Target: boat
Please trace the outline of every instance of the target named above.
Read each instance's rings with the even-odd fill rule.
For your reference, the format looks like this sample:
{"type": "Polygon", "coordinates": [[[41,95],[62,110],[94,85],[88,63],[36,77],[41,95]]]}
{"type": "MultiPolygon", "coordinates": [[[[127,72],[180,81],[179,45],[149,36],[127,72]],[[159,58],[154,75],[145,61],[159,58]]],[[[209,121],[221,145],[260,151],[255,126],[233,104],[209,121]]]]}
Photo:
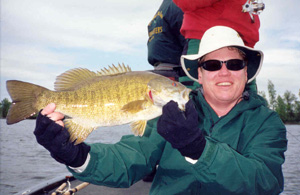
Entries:
{"type": "Polygon", "coordinates": [[[60,176],[50,180],[32,187],[24,190],[23,190],[15,195],[66,195],[70,194],[83,195],[97,195],[101,194],[110,195],[125,195],[123,194],[140,195],[149,194],[150,189],[151,185],[151,182],[145,182],[141,180],[128,188],[114,188],[103,186],[95,185],[80,181],[76,179],[72,176],[60,176]]]}

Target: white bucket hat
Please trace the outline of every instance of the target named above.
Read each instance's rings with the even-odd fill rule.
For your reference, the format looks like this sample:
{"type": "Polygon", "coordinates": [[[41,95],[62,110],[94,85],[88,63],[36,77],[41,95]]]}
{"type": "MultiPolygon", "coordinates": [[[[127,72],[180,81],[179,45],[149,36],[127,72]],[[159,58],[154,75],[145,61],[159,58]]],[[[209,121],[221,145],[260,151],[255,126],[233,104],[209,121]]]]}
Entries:
{"type": "Polygon", "coordinates": [[[227,46],[235,47],[239,49],[245,53],[248,60],[247,70],[248,78],[248,83],[255,79],[259,72],[261,68],[263,60],[263,52],[259,50],[255,50],[252,48],[245,46],[244,42],[240,36],[236,31],[231,28],[223,26],[216,26],[207,30],[204,34],[200,42],[198,49],[198,53],[194,54],[182,55],[181,60],[182,67],[185,72],[187,76],[193,80],[198,82],[198,67],[195,67],[197,63],[188,63],[187,59],[188,60],[197,60],[209,53],[224,47],[229,47],[227,46]]]}

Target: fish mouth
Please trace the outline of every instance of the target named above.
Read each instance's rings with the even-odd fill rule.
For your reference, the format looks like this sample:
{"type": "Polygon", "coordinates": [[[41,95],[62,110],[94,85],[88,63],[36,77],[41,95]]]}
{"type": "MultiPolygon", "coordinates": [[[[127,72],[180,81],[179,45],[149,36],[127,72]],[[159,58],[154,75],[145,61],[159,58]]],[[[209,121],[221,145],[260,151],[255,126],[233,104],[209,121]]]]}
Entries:
{"type": "Polygon", "coordinates": [[[180,110],[185,111],[185,105],[189,100],[189,95],[192,90],[188,88],[183,91],[182,92],[182,101],[180,102],[178,102],[178,106],[180,110]]]}

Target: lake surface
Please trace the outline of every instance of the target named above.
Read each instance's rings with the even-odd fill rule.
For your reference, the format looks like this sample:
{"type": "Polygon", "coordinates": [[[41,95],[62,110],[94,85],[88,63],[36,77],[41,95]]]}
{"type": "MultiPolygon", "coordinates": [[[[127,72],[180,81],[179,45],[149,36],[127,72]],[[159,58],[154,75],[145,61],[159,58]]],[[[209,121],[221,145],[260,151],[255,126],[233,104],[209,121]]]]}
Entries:
{"type": "MultiPolygon", "coordinates": [[[[27,188],[44,182],[62,175],[70,175],[65,166],[58,163],[50,157],[49,152],[37,143],[33,134],[33,132],[35,125],[35,120],[26,120],[14,125],[7,126],[5,120],[1,118],[0,123],[0,195],[4,195],[15,194],[27,188]]],[[[286,157],[286,161],[283,167],[285,182],[285,191],[281,194],[288,195],[300,195],[300,125],[287,125],[288,148],[288,151],[285,153],[286,157]]],[[[90,143],[98,142],[107,143],[114,143],[120,140],[121,136],[127,134],[131,134],[130,127],[127,125],[116,127],[104,127],[97,130],[92,133],[86,141],[90,143]]]]}

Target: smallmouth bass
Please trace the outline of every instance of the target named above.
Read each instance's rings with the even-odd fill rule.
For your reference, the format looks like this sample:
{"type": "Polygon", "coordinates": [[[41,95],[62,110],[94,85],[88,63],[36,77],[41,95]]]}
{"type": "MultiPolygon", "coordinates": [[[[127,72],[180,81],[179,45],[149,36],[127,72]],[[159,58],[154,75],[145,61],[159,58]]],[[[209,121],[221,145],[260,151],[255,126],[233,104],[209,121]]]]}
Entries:
{"type": "Polygon", "coordinates": [[[123,64],[103,69],[101,71],[95,72],[82,68],[72,69],[58,76],[54,84],[54,92],[48,89],[34,84],[15,80],[11,80],[7,81],[7,90],[12,100],[12,104],[7,116],[7,124],[13,124],[23,120],[33,115],[50,103],[56,103],[56,112],[60,112],[67,116],[64,122],[70,134],[70,141],[76,144],[82,143],[95,128],[102,126],[112,126],[130,123],[133,133],[140,136],[144,134],[147,121],[159,116],[162,114],[162,107],[171,100],[177,101],[180,109],[184,109],[184,106],[189,99],[190,90],[180,83],[171,80],[163,76],[146,71],[133,71],[128,67],[123,64]]]}

